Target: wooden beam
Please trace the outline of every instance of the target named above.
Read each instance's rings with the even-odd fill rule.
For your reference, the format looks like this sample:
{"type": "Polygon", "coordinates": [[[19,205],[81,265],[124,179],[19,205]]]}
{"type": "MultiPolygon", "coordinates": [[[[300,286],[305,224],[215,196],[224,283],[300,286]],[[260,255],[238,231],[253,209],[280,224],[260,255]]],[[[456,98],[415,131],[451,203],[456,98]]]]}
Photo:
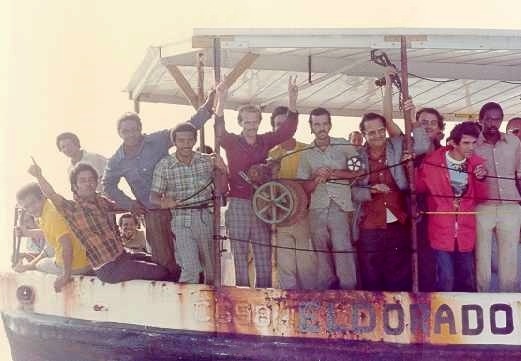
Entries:
{"type": "Polygon", "coordinates": [[[193,89],[188,81],[177,66],[169,63],[166,67],[170,74],[174,79],[178,85],[193,107],[196,109],[198,108],[198,97],[196,93],[193,89]]]}
{"type": "Polygon", "coordinates": [[[242,74],[256,61],[260,54],[250,53],[245,54],[234,67],[232,71],[227,75],[226,80],[226,84],[229,89],[242,74]]]}

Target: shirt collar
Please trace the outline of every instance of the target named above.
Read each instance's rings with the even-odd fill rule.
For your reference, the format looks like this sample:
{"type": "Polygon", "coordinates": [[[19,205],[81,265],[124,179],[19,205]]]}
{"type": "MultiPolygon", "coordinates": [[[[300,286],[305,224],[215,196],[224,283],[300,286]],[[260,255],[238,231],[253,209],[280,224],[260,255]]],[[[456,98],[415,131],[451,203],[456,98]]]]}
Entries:
{"type": "MultiPolygon", "coordinates": [[[[483,135],[483,133],[480,133],[478,140],[478,143],[481,144],[485,143],[488,144],[492,144],[488,142],[483,135]]],[[[501,132],[500,133],[500,139],[498,140],[505,142],[505,143],[507,142],[506,135],[505,133],[501,132]]]]}

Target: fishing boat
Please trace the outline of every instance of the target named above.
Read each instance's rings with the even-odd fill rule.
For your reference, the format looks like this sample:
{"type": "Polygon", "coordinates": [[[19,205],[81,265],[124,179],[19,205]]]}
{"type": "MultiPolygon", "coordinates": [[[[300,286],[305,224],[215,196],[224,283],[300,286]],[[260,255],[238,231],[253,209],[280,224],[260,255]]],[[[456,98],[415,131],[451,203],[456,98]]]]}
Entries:
{"type": "MultiPolygon", "coordinates": [[[[217,277],[214,286],[140,280],[106,285],[95,277],[77,276],[60,294],[53,291],[54,276],[33,272],[21,274],[11,272],[0,275],[0,309],[14,360],[82,361],[104,360],[436,360],[445,357],[461,360],[504,360],[521,359],[521,293],[424,293],[418,291],[416,271],[413,292],[377,292],[337,290],[315,291],[250,288],[227,285],[223,277],[217,277]]],[[[396,64],[402,74],[400,80],[401,96],[412,95],[416,103],[436,107],[449,122],[475,119],[481,105],[489,100],[502,104],[506,119],[521,114],[521,32],[508,30],[450,29],[194,29],[190,50],[181,50],[174,44],[150,48],[125,89],[138,112],[140,103],[149,102],[199,106],[207,89],[226,72],[229,89],[228,109],[235,109],[245,103],[259,104],[265,113],[285,102],[287,91],[284,80],[290,73],[300,78],[298,108],[304,114],[320,105],[335,115],[357,117],[369,111],[381,112],[382,94],[375,82],[382,75],[382,65],[396,64]]],[[[287,214],[276,212],[266,222],[275,224],[296,213],[293,209],[287,214]]],[[[395,96],[395,118],[402,118],[399,106],[400,96],[395,96]]],[[[298,201],[298,196],[289,191],[288,197],[298,201]]],[[[221,212],[214,212],[218,226],[221,212]]],[[[413,265],[417,270],[417,260],[413,252],[413,265]]],[[[215,232],[225,236],[219,226],[215,232]]]]}

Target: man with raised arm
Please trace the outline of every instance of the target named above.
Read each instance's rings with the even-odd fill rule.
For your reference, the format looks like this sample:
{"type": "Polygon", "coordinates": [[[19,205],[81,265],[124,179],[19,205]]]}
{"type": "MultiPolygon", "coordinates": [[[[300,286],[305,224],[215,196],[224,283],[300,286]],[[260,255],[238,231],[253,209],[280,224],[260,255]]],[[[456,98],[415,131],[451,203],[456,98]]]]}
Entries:
{"type": "Polygon", "coordinates": [[[55,292],[59,292],[67,283],[71,281],[71,276],[88,273],[91,269],[88,262],[85,249],[77,238],[73,234],[64,218],[56,209],[52,202],[43,195],[39,185],[33,182],[21,188],[17,193],[16,198],[19,205],[28,213],[37,219],[39,229],[28,229],[23,226],[16,231],[20,234],[30,237],[40,237],[45,238],[47,245],[54,249],[54,257],[47,256],[47,247],[42,250],[39,255],[26,264],[20,263],[14,269],[18,272],[24,272],[28,270],[35,270],[46,273],[57,274],[58,276],[54,283],[55,292]]]}
{"type": "Polygon", "coordinates": [[[242,131],[240,135],[230,133],[225,129],[224,114],[224,103],[227,89],[225,81],[221,82],[216,89],[218,97],[216,111],[215,129],[221,145],[225,151],[229,167],[229,182],[230,186],[229,203],[226,213],[226,223],[234,256],[236,279],[236,284],[240,286],[248,286],[248,254],[249,242],[252,242],[256,275],[255,287],[271,287],[271,265],[270,230],[268,225],[255,216],[252,206],[252,196],[255,189],[240,175],[241,171],[246,173],[251,166],[265,162],[271,148],[291,138],[296,132],[298,120],[298,115],[296,111],[296,103],[298,91],[295,79],[289,78],[288,86],[289,102],[288,106],[287,119],[276,131],[258,134],[258,130],[261,120],[261,112],[258,107],[250,105],[242,106],[238,112],[238,121],[242,131]]]}
{"type": "Polygon", "coordinates": [[[57,210],[66,220],[75,235],[85,247],[88,260],[96,275],[101,281],[109,283],[116,283],[135,279],[154,280],[165,280],[169,278],[169,273],[166,268],[150,261],[146,254],[138,253],[129,253],[125,251],[113,217],[111,213],[117,210],[115,203],[100,195],[96,191],[98,175],[94,168],[88,164],[80,163],[73,169],[70,175],[70,183],[74,196],[74,200],[67,200],[55,192],[53,188],[44,177],[40,168],[33,159],[33,164],[29,169],[29,173],[36,178],[44,195],[51,200],[57,210]]]}
{"type": "MultiPolygon", "coordinates": [[[[301,218],[297,219],[294,224],[286,226],[281,226],[277,225],[276,232],[276,238],[277,246],[290,248],[289,249],[281,248],[276,249],[276,257],[280,288],[285,289],[316,289],[316,254],[312,251],[302,251],[292,250],[291,248],[307,249],[312,250],[310,235],[308,212],[306,211],[301,218]]],[[[271,150],[269,154],[270,158],[277,164],[277,177],[284,179],[296,179],[299,162],[302,152],[308,145],[298,141],[292,137],[271,150]]],[[[275,108],[271,115],[271,126],[274,131],[281,127],[287,119],[288,109],[286,106],[280,106],[275,108]]]]}
{"type": "Polygon", "coordinates": [[[297,172],[297,178],[309,180],[304,182],[304,188],[311,196],[309,211],[310,226],[313,249],[317,251],[317,289],[339,288],[344,289],[352,289],[356,287],[357,279],[354,255],[350,237],[350,228],[348,220],[348,212],[353,211],[351,199],[351,188],[347,179],[356,177],[360,172],[347,170],[347,162],[358,155],[357,147],[350,144],[346,138],[335,138],[328,136],[332,126],[330,112],[323,108],[317,108],[311,111],[309,118],[309,124],[315,139],[308,149],[302,152],[297,172]]]}
{"type": "Polygon", "coordinates": [[[210,210],[213,196],[213,181],[216,168],[225,175],[227,171],[226,166],[219,156],[194,152],[193,148],[197,140],[197,130],[191,123],[182,123],[174,128],[171,134],[172,142],[176,148],[175,154],[167,156],[158,162],[155,168],[150,195],[150,202],[163,209],[169,209],[172,214],[171,227],[176,236],[176,259],[181,268],[179,282],[188,283],[198,283],[200,279],[200,273],[204,272],[204,280],[206,284],[213,284],[214,267],[213,256],[214,252],[213,231],[213,215],[210,210]]]}
{"type": "MultiPolygon", "coordinates": [[[[150,245],[153,257],[172,272],[180,270],[175,261],[173,249],[174,239],[170,227],[171,214],[168,210],[155,209],[154,205],[149,201],[154,169],[158,161],[168,155],[168,151],[173,145],[170,138],[170,128],[149,134],[143,134],[141,120],[137,113],[126,113],[117,120],[117,131],[123,142],[114,155],[110,158],[102,181],[104,193],[121,208],[129,210],[136,215],[144,215],[146,226],[146,238],[150,245]],[[120,178],[125,178],[130,187],[135,199],[128,197],[119,187],[120,178]]],[[[199,130],[211,116],[215,92],[211,92],[205,103],[189,121],[193,125],[199,130]]]]}

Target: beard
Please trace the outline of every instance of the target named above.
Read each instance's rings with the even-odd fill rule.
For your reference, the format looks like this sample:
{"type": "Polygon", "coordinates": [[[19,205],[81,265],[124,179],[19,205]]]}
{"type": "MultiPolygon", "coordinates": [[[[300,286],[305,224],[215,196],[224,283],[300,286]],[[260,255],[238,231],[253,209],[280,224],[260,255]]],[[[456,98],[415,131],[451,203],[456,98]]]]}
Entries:
{"type": "Polygon", "coordinates": [[[492,126],[484,129],[484,134],[487,136],[495,136],[499,134],[499,129],[497,127],[493,126],[492,126]]]}

